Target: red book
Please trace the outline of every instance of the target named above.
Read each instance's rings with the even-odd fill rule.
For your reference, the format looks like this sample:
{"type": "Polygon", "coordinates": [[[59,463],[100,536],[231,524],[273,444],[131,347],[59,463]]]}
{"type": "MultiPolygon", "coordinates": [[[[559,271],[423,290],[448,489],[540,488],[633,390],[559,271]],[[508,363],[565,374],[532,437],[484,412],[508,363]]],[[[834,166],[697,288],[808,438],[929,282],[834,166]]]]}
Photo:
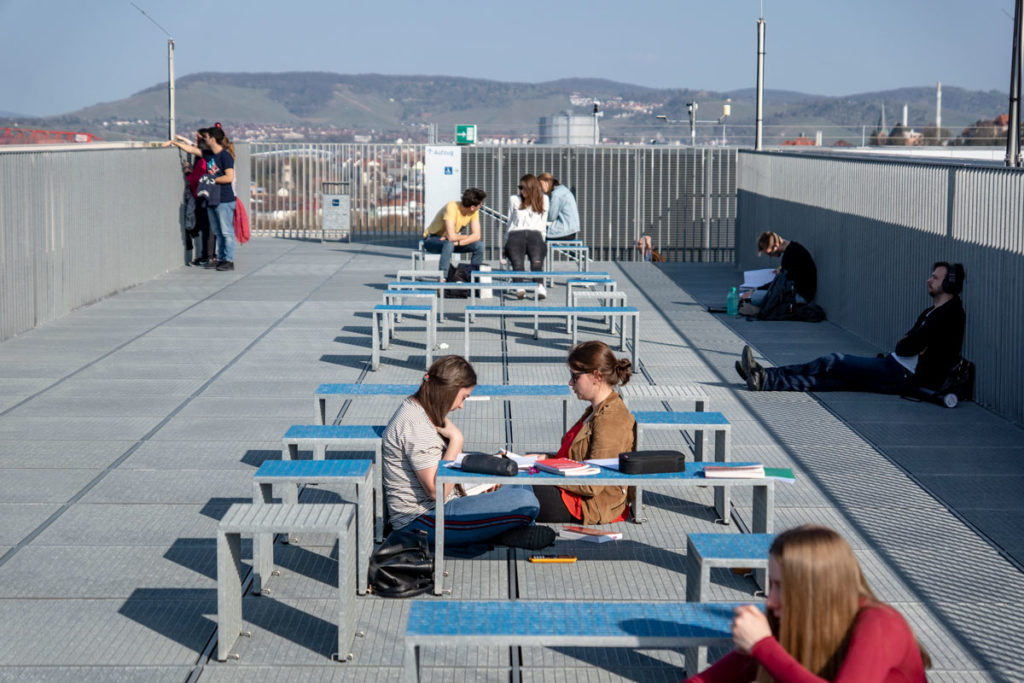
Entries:
{"type": "Polygon", "coordinates": [[[566,476],[575,476],[600,473],[600,469],[583,463],[566,458],[548,458],[550,459],[539,460],[534,464],[537,468],[546,472],[566,476]]]}

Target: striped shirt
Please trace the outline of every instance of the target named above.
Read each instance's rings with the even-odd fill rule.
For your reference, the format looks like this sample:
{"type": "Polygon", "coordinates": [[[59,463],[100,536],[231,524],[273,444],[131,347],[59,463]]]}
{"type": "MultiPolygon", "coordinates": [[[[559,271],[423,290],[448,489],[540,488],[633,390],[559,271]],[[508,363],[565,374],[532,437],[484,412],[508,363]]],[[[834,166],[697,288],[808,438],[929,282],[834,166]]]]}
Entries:
{"type": "Polygon", "coordinates": [[[436,500],[424,490],[415,471],[436,467],[446,451],[446,444],[419,403],[408,396],[403,402],[389,422],[383,436],[382,453],[382,471],[384,491],[392,526],[396,529],[404,528],[417,517],[434,509],[436,500]]]}

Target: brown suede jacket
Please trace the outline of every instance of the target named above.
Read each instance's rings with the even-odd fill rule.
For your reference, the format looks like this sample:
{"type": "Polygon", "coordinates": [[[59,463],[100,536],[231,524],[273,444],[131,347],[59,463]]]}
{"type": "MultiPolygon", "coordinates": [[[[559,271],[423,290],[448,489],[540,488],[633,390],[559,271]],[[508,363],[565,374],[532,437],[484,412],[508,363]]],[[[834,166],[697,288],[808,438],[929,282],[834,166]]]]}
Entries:
{"type": "MultiPolygon", "coordinates": [[[[636,438],[636,421],[616,391],[595,408],[589,406],[583,416],[584,424],[570,446],[568,457],[578,462],[588,459],[617,458],[620,453],[635,450],[636,438]]],[[[566,486],[562,489],[581,497],[583,524],[599,524],[609,522],[621,516],[627,503],[627,491],[617,486],[566,486]]]]}

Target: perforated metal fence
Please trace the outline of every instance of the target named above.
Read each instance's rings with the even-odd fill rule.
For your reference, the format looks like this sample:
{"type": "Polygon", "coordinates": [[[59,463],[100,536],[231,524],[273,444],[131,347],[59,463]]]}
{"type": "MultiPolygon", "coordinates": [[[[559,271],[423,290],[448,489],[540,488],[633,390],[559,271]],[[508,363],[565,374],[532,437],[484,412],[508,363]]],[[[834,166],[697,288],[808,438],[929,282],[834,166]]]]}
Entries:
{"type": "MultiPolygon", "coordinates": [[[[576,193],[584,239],[597,259],[636,259],[634,245],[641,234],[649,234],[660,253],[670,260],[731,261],[736,211],[736,149],[719,148],[613,147],[562,147],[553,146],[479,147],[462,149],[462,185],[480,187],[488,193],[488,206],[507,214],[508,200],[523,174],[549,172],[576,193]]],[[[344,182],[352,199],[352,239],[415,242],[423,230],[423,145],[323,144],[252,143],[251,153],[253,223],[255,235],[320,238],[321,222],[320,193],[324,182],[344,182]]],[[[488,259],[499,256],[505,226],[495,219],[483,217],[482,224],[488,259]]]]}
{"type": "Polygon", "coordinates": [[[1024,424],[1024,300],[1024,171],[991,166],[897,160],[743,152],[739,156],[737,262],[745,270],[774,264],[756,256],[756,239],[761,230],[774,230],[787,239],[795,239],[811,250],[818,267],[818,302],[825,307],[830,320],[880,346],[891,348],[930,302],[924,285],[934,261],[963,262],[966,272],[963,298],[968,317],[964,354],[977,364],[976,400],[1008,418],[1024,424]]]}
{"type": "Polygon", "coordinates": [[[65,315],[70,311],[182,265],[185,259],[181,217],[183,178],[175,149],[59,148],[42,146],[30,148],[0,149],[0,341],[65,315]]]}

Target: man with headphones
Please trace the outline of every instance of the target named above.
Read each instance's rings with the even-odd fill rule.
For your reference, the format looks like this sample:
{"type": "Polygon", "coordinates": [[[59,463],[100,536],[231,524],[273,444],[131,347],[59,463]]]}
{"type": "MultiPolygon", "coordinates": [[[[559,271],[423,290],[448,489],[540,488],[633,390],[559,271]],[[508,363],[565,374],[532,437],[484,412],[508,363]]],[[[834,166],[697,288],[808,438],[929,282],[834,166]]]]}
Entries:
{"type": "Polygon", "coordinates": [[[893,353],[877,357],[863,357],[832,353],[804,364],[765,368],[757,363],[749,346],[745,346],[735,367],[751,391],[841,391],[846,390],[896,394],[903,393],[910,382],[929,389],[938,389],[960,357],[965,326],[965,314],[960,297],[964,280],[963,264],[941,261],[935,263],[926,284],[933,305],[921,313],[914,325],[897,343],[893,353]]]}

